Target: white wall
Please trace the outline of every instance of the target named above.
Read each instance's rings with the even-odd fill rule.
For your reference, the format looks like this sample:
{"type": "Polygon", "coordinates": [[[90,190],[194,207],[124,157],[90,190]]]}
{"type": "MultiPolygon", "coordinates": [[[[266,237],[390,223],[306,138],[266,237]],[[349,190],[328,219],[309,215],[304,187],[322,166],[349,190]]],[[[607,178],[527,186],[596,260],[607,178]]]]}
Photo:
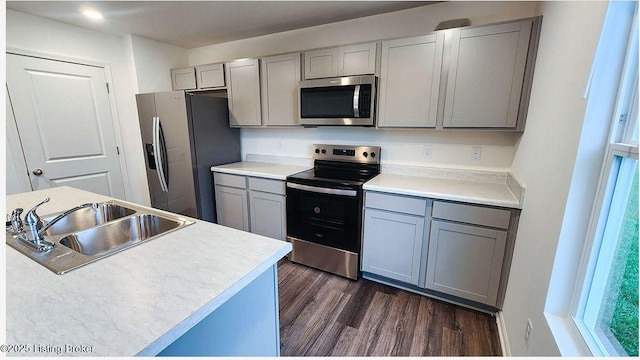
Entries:
{"type": "Polygon", "coordinates": [[[112,89],[114,93],[117,111],[116,116],[120,125],[124,151],[126,155],[126,167],[123,172],[128,200],[143,204],[149,204],[149,199],[140,142],[133,84],[135,80],[129,71],[127,57],[120,37],[65,24],[7,9],[6,16],[6,47],[46,54],[56,57],[72,58],[103,63],[110,65],[112,80],[112,89]]]}
{"type": "Polygon", "coordinates": [[[503,314],[512,355],[539,355],[556,356],[560,355],[543,314],[553,264],[565,210],[586,108],[584,94],[607,6],[607,2],[543,2],[540,11],[543,16],[542,30],[534,77],[526,130],[517,146],[511,170],[514,175],[526,185],[526,199],[521,215],[503,314]],[[532,320],[533,329],[527,349],[524,340],[524,331],[528,317],[532,320]]]}
{"type": "Polygon", "coordinates": [[[359,128],[341,128],[330,127],[326,128],[292,129],[241,129],[243,159],[249,154],[256,154],[308,158],[312,158],[311,145],[315,143],[324,143],[352,145],[382,146],[381,160],[384,164],[437,167],[449,168],[453,167],[475,170],[480,169],[484,170],[505,171],[509,169],[514,155],[514,144],[518,135],[504,132],[489,132],[480,135],[476,132],[462,131],[408,130],[382,130],[359,128]],[[482,146],[482,159],[478,162],[471,159],[471,146],[482,146]],[[432,147],[430,160],[423,157],[423,148],[426,144],[432,147]]]}
{"type": "MultiPolygon", "coordinates": [[[[320,128],[312,129],[241,129],[243,159],[249,153],[282,156],[311,157],[310,149],[312,143],[329,143],[375,145],[383,146],[383,162],[390,164],[403,164],[421,166],[466,168],[504,171],[510,167],[514,153],[514,145],[518,135],[492,132],[465,132],[422,130],[376,130],[360,128],[320,128]],[[471,161],[471,146],[482,145],[482,160],[471,161]],[[422,156],[424,145],[432,145],[432,156],[429,160],[422,156]]],[[[274,34],[188,50],[190,64],[194,65],[224,61],[246,57],[256,57],[322,47],[381,39],[425,34],[433,31],[439,22],[467,16],[474,25],[536,16],[536,2],[473,2],[446,2],[428,6],[274,34]]]]}
{"type": "Polygon", "coordinates": [[[131,49],[137,84],[137,93],[145,93],[167,91],[171,91],[172,87],[169,69],[173,68],[184,67],[188,66],[188,58],[186,49],[152,40],[133,35],[128,35],[123,38],[131,43],[131,49]]]}

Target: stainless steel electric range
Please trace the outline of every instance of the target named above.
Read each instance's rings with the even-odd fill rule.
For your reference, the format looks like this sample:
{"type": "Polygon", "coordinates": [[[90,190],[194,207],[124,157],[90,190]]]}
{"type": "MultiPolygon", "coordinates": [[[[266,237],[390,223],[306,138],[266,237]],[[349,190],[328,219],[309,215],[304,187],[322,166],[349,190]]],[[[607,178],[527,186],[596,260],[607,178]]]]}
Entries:
{"type": "Polygon", "coordinates": [[[289,257],[291,261],[303,264],[356,280],[359,272],[359,256],[361,248],[363,194],[362,185],[380,173],[380,147],[372,146],[349,146],[313,144],[314,168],[287,177],[286,199],[287,217],[287,240],[292,243],[293,249],[289,257]]]}

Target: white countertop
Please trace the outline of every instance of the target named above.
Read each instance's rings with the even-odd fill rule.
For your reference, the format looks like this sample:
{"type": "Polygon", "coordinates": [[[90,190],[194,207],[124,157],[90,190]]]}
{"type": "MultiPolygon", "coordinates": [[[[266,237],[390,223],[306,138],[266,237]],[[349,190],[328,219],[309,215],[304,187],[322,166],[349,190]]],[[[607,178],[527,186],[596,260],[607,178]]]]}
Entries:
{"type": "MultiPolygon", "coordinates": [[[[57,275],[10,247],[6,246],[6,344],[35,344],[57,346],[73,345],[92,347],[88,353],[63,353],[62,356],[115,356],[154,355],[162,350],[282,258],[292,249],[289,243],[197,220],[194,224],[61,275],[57,275]]],[[[28,209],[48,196],[52,201],[41,206],[38,213],[44,215],[62,211],[82,203],[106,201],[107,197],[67,187],[61,187],[8,196],[6,200],[8,212],[17,207],[28,209]]],[[[18,355],[44,355],[31,352],[18,355]]]]}
{"type": "Polygon", "coordinates": [[[504,183],[451,179],[406,175],[387,173],[382,173],[367,182],[363,186],[364,190],[409,195],[439,199],[505,207],[514,208],[521,208],[520,202],[504,183]]]}
{"type": "Polygon", "coordinates": [[[309,169],[310,167],[295,165],[291,165],[272,163],[260,162],[247,161],[243,162],[240,162],[211,167],[211,171],[216,172],[239,175],[257,177],[280,180],[286,180],[287,176],[309,169]]]}

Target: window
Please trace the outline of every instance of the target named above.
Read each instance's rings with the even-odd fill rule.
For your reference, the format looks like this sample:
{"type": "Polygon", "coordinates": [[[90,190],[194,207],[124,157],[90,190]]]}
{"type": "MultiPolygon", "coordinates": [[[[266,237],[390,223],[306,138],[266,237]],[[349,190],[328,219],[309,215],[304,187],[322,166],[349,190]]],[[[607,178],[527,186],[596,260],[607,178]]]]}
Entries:
{"type": "Polygon", "coordinates": [[[598,356],[638,356],[638,84],[638,22],[636,5],[633,24],[615,112],[613,118],[610,139],[602,170],[596,203],[593,213],[588,238],[590,254],[586,267],[585,281],[574,305],[573,318],[592,353],[598,356]]]}

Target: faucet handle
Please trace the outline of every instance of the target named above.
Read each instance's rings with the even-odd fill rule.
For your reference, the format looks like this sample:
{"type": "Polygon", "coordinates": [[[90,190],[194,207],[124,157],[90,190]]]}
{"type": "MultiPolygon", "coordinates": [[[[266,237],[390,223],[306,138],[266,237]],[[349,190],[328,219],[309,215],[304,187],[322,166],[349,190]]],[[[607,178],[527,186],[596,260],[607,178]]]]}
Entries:
{"type": "Polygon", "coordinates": [[[19,233],[23,231],[23,224],[20,216],[23,211],[23,209],[21,208],[17,208],[12,211],[11,216],[11,232],[15,234],[19,233]]]}
{"type": "Polygon", "coordinates": [[[37,215],[36,210],[37,208],[45,203],[49,202],[50,198],[48,197],[41,202],[29,210],[25,216],[25,223],[30,226],[39,224],[41,221],[39,216],[37,215]]]}

